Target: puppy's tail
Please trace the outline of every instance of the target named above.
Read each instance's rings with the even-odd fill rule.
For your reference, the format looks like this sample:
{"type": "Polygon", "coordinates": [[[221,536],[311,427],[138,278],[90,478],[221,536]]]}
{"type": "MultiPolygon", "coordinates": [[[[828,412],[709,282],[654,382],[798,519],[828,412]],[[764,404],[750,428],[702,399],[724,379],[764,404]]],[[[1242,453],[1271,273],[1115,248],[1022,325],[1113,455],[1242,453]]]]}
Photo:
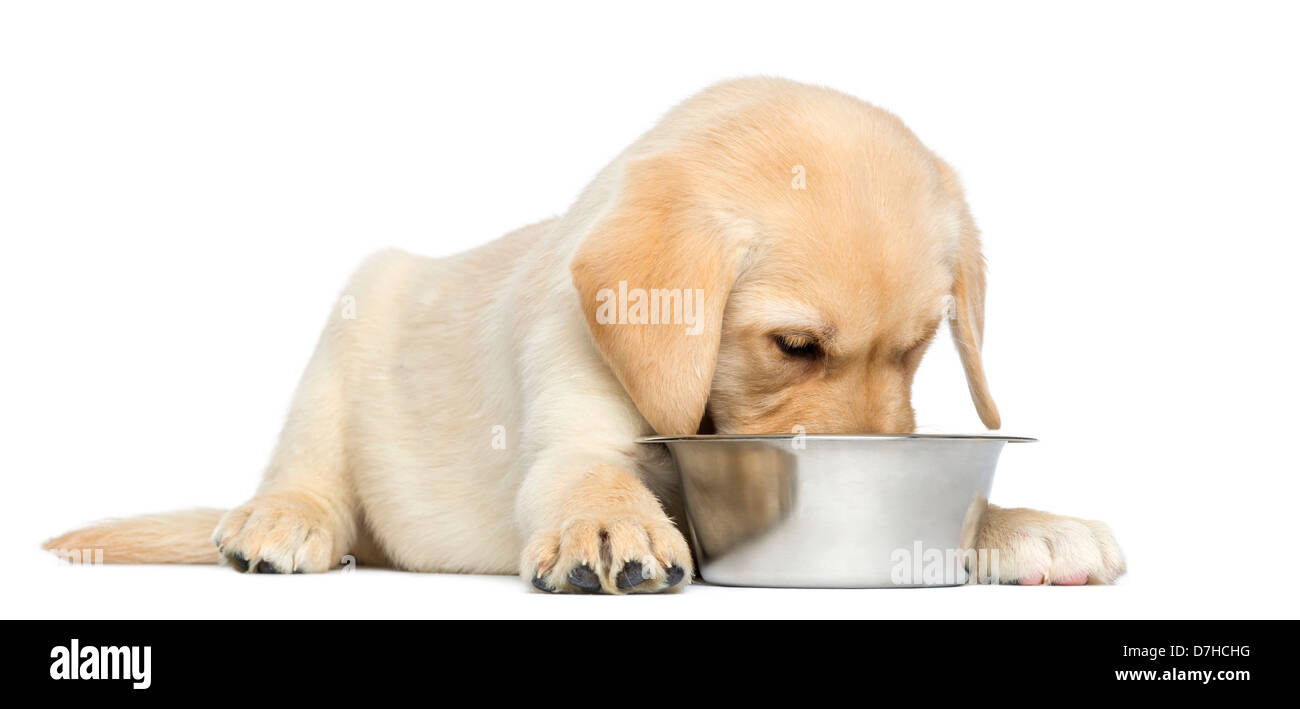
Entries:
{"type": "Polygon", "coordinates": [[[212,540],[212,535],[225,510],[209,508],[196,509],[102,521],[87,527],[68,532],[45,542],[43,548],[72,561],[132,564],[217,564],[220,556],[212,540]]]}

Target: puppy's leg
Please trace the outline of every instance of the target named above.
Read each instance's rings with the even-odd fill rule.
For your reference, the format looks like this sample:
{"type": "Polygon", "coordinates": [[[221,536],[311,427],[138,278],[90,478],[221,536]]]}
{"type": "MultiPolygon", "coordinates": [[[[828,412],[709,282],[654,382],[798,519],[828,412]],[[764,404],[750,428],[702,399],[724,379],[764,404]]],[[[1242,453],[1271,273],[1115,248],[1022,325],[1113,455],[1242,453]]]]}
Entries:
{"type": "Polygon", "coordinates": [[[549,592],[595,593],[649,593],[679,588],[689,583],[692,573],[690,552],[685,540],[646,485],[627,469],[612,464],[588,463],[554,469],[543,463],[531,471],[520,492],[519,510],[522,525],[531,530],[519,564],[522,577],[537,589],[549,592]]]}
{"type": "Polygon", "coordinates": [[[325,571],[338,564],[356,537],[356,504],[347,471],[344,451],[345,431],[340,372],[334,364],[338,339],[327,330],[300,384],[280,439],[257,495],[224,516],[212,536],[224,559],[242,571],[266,573],[305,573],[325,571]]]}
{"type": "MultiPolygon", "coordinates": [[[[1124,558],[1109,528],[1101,522],[1072,518],[1024,508],[1005,509],[989,505],[974,548],[985,553],[996,551],[996,567],[991,569],[995,582],[1029,585],[1050,584],[1061,585],[1110,584],[1126,571],[1124,558]]],[[[973,580],[984,583],[991,579],[980,578],[975,569],[970,569],[973,580]]]]}

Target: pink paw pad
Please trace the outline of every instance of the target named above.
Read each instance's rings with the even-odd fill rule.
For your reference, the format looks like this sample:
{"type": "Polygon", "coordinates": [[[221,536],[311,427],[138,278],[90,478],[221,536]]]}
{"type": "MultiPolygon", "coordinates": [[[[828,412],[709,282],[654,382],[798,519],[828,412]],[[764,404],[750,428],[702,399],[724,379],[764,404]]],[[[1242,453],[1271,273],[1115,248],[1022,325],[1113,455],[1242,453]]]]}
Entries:
{"type": "Polygon", "coordinates": [[[1087,581],[1087,573],[1080,571],[1053,579],[1052,585],[1071,586],[1085,585],[1087,581]]]}
{"type": "Polygon", "coordinates": [[[1044,579],[1043,574],[1028,574],[1030,575],[1023,576],[1018,579],[1018,585],[1027,586],[1033,586],[1042,584],[1044,579]]]}

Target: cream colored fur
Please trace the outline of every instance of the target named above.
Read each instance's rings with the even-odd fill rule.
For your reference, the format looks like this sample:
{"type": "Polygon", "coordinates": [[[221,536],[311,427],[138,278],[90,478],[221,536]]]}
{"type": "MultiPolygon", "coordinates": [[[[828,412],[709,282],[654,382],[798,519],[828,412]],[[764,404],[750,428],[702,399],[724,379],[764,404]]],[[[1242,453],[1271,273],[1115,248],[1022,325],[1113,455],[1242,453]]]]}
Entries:
{"type": "MultiPolygon", "coordinates": [[[[209,511],[104,523],[50,540],[51,549],[105,548],[105,561],[194,563],[226,559],[249,571],[320,572],[338,565],[345,554],[414,571],[519,574],[541,590],[621,592],[678,589],[690,582],[690,550],[673,521],[682,519],[676,478],[663,451],[633,441],[650,433],[693,433],[703,420],[723,432],[912,431],[911,377],[941,318],[949,313],[977,410],[992,429],[1000,422],[979,360],[984,280],[977,235],[954,174],[892,115],[840,93],[777,79],[744,79],[715,86],[686,101],[603,170],[563,216],[524,228],[459,256],[433,260],[393,250],[371,256],[346,286],[298,389],[276,451],[255,496],[219,520],[209,511]],[[596,312],[596,294],[621,282],[644,288],[701,288],[701,335],[670,325],[606,324],[596,312]],[[782,347],[816,346],[817,358],[789,355],[782,347]],[[194,530],[216,525],[209,542],[194,530]]],[[[977,544],[997,546],[1020,582],[1112,582],[1123,570],[1122,556],[1104,525],[990,505],[977,544]]]]}

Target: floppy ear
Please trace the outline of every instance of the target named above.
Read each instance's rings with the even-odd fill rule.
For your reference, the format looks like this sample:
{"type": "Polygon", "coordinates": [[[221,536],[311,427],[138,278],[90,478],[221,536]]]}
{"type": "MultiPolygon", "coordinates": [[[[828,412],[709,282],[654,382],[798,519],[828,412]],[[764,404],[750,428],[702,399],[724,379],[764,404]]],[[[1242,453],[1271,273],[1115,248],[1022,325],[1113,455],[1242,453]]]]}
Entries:
{"type": "Polygon", "coordinates": [[[579,245],[570,268],[591,338],[620,382],[655,431],[663,435],[695,434],[705,411],[721,334],[721,321],[727,297],[734,282],[740,248],[729,242],[717,221],[706,214],[684,194],[691,180],[681,167],[666,159],[649,158],[628,164],[618,200],[579,245]]]}
{"type": "Polygon", "coordinates": [[[952,292],[955,307],[950,314],[952,334],[962,362],[971,396],[982,422],[990,429],[1000,428],[999,412],[989,392],[981,357],[984,317],[985,283],[985,263],[980,247],[979,235],[954,172],[941,159],[938,163],[944,188],[959,210],[959,238],[954,265],[954,280],[952,292]]]}

